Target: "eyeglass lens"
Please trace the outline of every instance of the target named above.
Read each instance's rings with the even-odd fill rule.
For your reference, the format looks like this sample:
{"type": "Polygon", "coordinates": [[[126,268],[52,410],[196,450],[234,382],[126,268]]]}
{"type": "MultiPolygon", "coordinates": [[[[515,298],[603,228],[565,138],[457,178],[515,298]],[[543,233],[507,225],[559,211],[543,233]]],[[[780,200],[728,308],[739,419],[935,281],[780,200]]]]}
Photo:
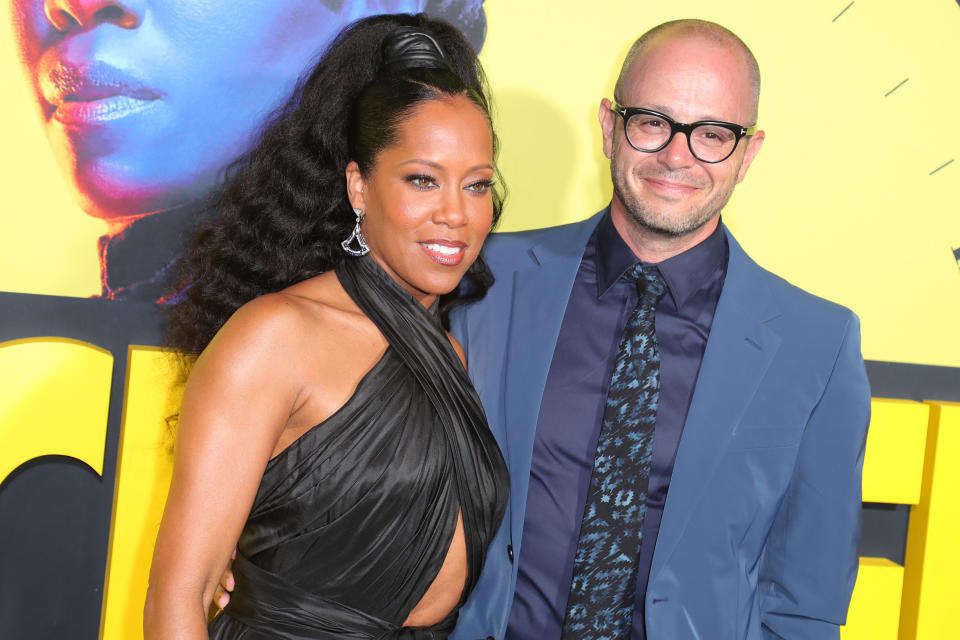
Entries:
{"type": "MultiPolygon", "coordinates": [[[[734,132],[724,127],[704,124],[696,127],[689,133],[689,145],[694,156],[705,162],[716,162],[724,159],[731,154],[737,142],[734,132]]],[[[640,150],[647,151],[656,151],[667,143],[671,133],[671,124],[664,119],[648,114],[639,113],[631,116],[626,123],[626,132],[629,142],[640,150]]]]}

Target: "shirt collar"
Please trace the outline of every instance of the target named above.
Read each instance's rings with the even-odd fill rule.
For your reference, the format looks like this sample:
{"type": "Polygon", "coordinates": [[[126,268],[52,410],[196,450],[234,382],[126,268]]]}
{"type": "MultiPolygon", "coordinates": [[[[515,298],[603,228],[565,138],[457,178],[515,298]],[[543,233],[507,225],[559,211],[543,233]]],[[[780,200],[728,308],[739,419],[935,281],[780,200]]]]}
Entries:
{"type": "MultiPolygon", "coordinates": [[[[727,243],[722,228],[722,224],[718,224],[714,232],[700,243],[681,253],[657,264],[675,304],[678,309],[718,271],[725,267],[728,253],[727,243]]],[[[620,279],[624,272],[639,261],[615,228],[609,209],[598,224],[596,239],[597,293],[598,297],[604,295],[616,281],[620,279]]]]}

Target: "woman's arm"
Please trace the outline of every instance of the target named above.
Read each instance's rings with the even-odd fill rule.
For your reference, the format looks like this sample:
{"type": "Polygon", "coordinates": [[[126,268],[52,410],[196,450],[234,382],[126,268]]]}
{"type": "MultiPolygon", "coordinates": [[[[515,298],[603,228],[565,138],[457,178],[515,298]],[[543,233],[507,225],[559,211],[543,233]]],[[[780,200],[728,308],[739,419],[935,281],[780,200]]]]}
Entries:
{"type": "Polygon", "coordinates": [[[173,477],[155,548],[144,615],[145,639],[172,640],[206,639],[207,612],[217,584],[247,518],[266,465],[301,394],[296,369],[299,336],[305,335],[302,317],[284,295],[272,295],[248,303],[232,317],[199,358],[186,385],[178,428],[173,477]]]}

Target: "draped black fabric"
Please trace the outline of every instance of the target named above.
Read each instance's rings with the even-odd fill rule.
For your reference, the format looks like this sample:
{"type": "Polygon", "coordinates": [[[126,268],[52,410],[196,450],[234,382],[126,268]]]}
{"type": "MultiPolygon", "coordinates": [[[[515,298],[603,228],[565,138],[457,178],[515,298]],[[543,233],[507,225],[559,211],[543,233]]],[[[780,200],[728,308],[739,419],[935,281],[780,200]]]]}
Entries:
{"type": "Polygon", "coordinates": [[[237,584],[228,607],[208,626],[212,640],[317,640],[337,638],[415,640],[446,638],[456,622],[456,610],[432,627],[412,628],[401,626],[439,572],[456,527],[458,513],[462,513],[469,571],[460,605],[475,585],[489,544],[504,513],[508,483],[506,467],[487,425],[479,400],[457,356],[435,317],[367,257],[347,260],[336,272],[344,289],[387,338],[389,345],[381,360],[361,379],[353,396],[327,420],[314,427],[269,462],[239,543],[234,570],[237,584]]]}

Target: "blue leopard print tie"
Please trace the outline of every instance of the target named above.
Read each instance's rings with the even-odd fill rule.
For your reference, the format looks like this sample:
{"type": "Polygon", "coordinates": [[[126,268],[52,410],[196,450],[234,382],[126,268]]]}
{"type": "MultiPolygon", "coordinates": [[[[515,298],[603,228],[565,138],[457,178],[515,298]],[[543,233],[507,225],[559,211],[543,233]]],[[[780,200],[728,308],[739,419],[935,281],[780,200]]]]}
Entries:
{"type": "Polygon", "coordinates": [[[655,329],[655,305],[667,289],[658,269],[637,264],[622,277],[637,283],[640,298],[626,325],[619,347],[611,379],[575,556],[573,575],[562,636],[566,640],[614,640],[630,638],[636,585],[636,578],[652,456],[654,427],[658,407],[660,361],[655,329]]]}

